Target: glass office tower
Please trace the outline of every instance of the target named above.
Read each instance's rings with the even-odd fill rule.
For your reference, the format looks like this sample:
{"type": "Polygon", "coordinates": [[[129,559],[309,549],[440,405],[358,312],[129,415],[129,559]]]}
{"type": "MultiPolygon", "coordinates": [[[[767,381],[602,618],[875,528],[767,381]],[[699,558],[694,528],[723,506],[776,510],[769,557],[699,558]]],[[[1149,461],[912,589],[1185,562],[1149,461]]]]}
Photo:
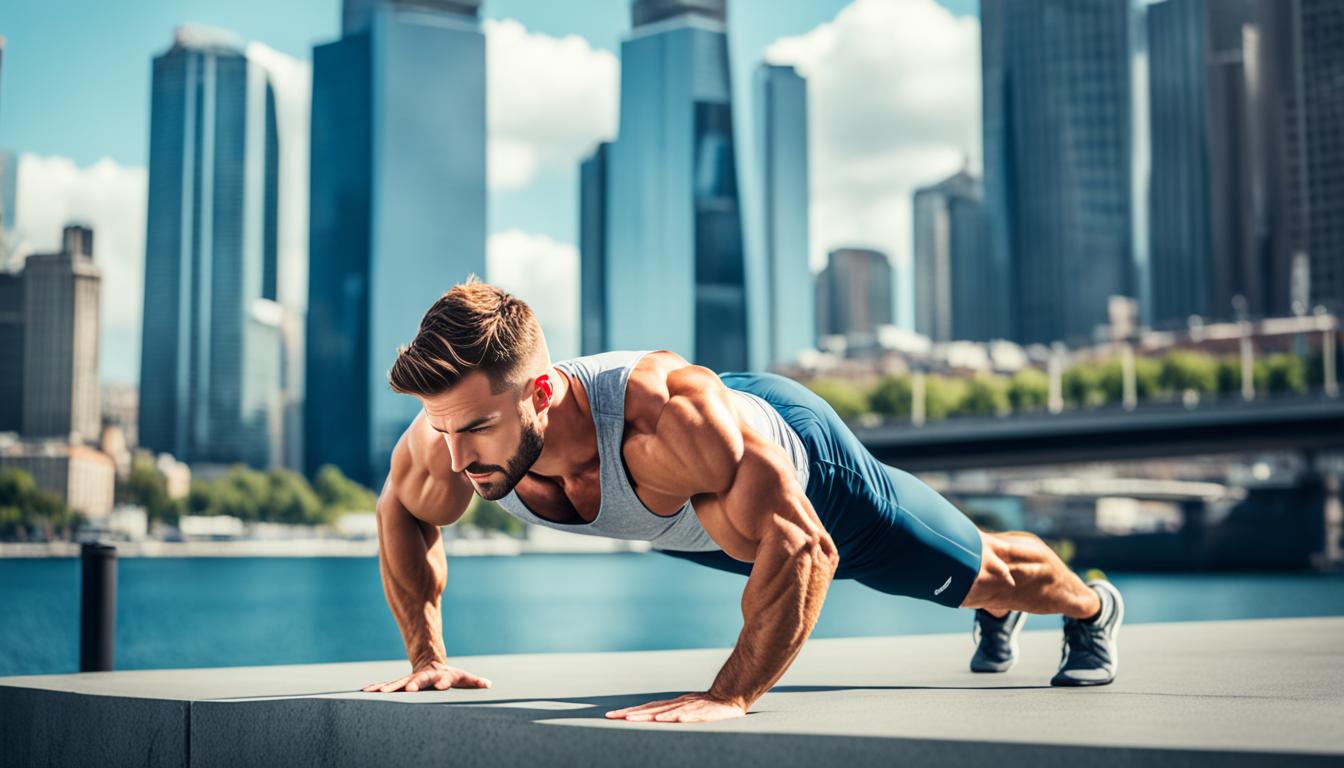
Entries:
{"type": "Polygon", "coordinates": [[[386,378],[399,346],[413,339],[423,313],[443,293],[470,274],[485,275],[486,182],[485,43],[477,17],[477,3],[442,0],[346,0],[341,40],[314,48],[310,185],[310,267],[305,379],[305,467],[310,476],[328,462],[376,491],[384,479],[394,444],[421,407],[416,398],[391,392],[386,378]]]}
{"type": "Polygon", "coordinates": [[[274,299],[276,185],[278,154],[274,93],[263,68],[242,54],[238,41],[227,33],[200,27],[180,27],[171,48],[153,61],[143,330],[140,380],[139,443],[195,464],[239,462],[265,468],[277,461],[280,372],[279,309],[274,299]]]}
{"type": "Polygon", "coordinates": [[[763,203],[763,249],[765,290],[755,294],[765,296],[764,307],[753,307],[751,323],[765,334],[766,366],[796,362],[801,352],[815,346],[815,312],[809,256],[809,195],[807,93],[806,81],[790,66],[763,64],[757,69],[757,149],[760,157],[763,203]]]}
{"type": "Polygon", "coordinates": [[[1060,340],[1090,341],[1096,325],[1107,323],[1106,308],[1109,295],[1134,296],[1131,110],[1131,0],[984,0],[981,4],[985,197],[996,271],[1006,267],[1010,280],[1007,286],[1018,341],[1030,343],[1060,340]]]}
{"type": "Polygon", "coordinates": [[[915,330],[935,341],[969,340],[987,341],[1004,337],[1002,280],[994,277],[985,235],[985,223],[980,180],[964,170],[936,184],[916,190],[913,197],[913,237],[915,330]]]}
{"type": "Polygon", "coordinates": [[[608,181],[607,254],[605,321],[606,342],[613,348],[667,348],[715,370],[744,370],[748,365],[747,304],[742,232],[734,148],[728,52],[725,26],[726,0],[636,0],[632,7],[634,29],[622,45],[620,135],[610,148],[608,181]]]}
{"type": "Polygon", "coordinates": [[[580,313],[580,355],[589,355],[607,351],[605,323],[607,261],[606,234],[608,203],[607,191],[609,143],[603,141],[581,165],[579,187],[580,313]]]}
{"type": "Polygon", "coordinates": [[[1250,94],[1244,53],[1244,37],[1255,18],[1254,0],[1167,0],[1147,8],[1152,169],[1150,180],[1150,274],[1153,323],[1158,326],[1184,324],[1189,316],[1230,317],[1232,294],[1247,294],[1254,270],[1242,266],[1256,261],[1255,215],[1250,188],[1252,173],[1250,94]]]}

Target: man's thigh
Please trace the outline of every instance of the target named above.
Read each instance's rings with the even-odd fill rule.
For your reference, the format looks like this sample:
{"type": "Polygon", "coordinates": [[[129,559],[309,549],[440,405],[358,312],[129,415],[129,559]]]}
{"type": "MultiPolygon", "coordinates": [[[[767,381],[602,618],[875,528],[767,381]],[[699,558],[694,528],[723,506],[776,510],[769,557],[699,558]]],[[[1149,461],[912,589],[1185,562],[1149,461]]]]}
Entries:
{"type": "Polygon", "coordinates": [[[951,607],[959,607],[974,583],[981,567],[982,541],[979,530],[971,520],[943,496],[916,477],[900,469],[883,465],[894,497],[884,511],[890,525],[874,528],[873,540],[865,543],[863,560],[869,564],[861,571],[850,575],[862,583],[885,593],[915,597],[951,607]]]}

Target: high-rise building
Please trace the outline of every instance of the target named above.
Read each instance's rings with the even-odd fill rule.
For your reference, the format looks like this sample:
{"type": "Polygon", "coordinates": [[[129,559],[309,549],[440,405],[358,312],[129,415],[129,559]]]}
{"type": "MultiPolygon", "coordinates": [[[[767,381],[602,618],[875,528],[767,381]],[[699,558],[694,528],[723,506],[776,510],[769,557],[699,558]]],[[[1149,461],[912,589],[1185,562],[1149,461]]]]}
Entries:
{"type": "Polygon", "coordinates": [[[763,283],[762,289],[753,293],[764,300],[749,303],[752,307],[751,330],[764,336],[765,359],[755,368],[796,362],[800,353],[815,346],[815,312],[809,256],[809,192],[807,95],[806,81],[790,66],[763,64],[757,69],[757,142],[762,180],[762,236],[763,275],[751,279],[763,283]]]}
{"type": "Polygon", "coordinates": [[[633,29],[621,47],[622,73],[619,135],[609,150],[605,307],[606,342],[614,348],[667,348],[715,370],[742,370],[749,366],[746,276],[734,144],[725,0],[635,0],[632,6],[633,29]]]}
{"type": "Polygon", "coordinates": [[[25,305],[23,273],[0,271],[0,432],[19,432],[22,428],[23,412],[25,305]]]}
{"type": "Polygon", "coordinates": [[[994,274],[986,237],[981,181],[963,170],[940,182],[915,191],[913,202],[913,254],[915,331],[935,341],[969,340],[986,341],[1004,337],[1006,318],[1005,276],[994,274]]]}
{"type": "Polygon", "coordinates": [[[142,359],[140,381],[139,437],[141,445],[193,463],[245,463],[259,468],[278,462],[281,312],[275,296],[278,142],[274,93],[265,69],[242,54],[240,42],[227,33],[200,27],[180,27],[170,48],[153,61],[142,359]]]}
{"type": "Polygon", "coordinates": [[[579,186],[580,306],[580,346],[582,355],[596,354],[607,350],[605,323],[607,264],[606,236],[608,201],[607,191],[609,143],[603,141],[581,165],[579,186]]]}
{"type": "Polygon", "coordinates": [[[853,347],[875,344],[878,326],[894,323],[893,268],[887,256],[879,251],[860,248],[840,248],[829,253],[827,265],[817,277],[817,306],[818,336],[844,335],[853,347]]]}
{"type": "Polygon", "coordinates": [[[391,392],[386,379],[398,347],[413,338],[423,313],[446,291],[472,273],[485,275],[486,187],[485,42],[477,16],[478,0],[345,0],[341,39],[314,48],[310,182],[310,258],[305,380],[305,469],[311,477],[323,464],[334,464],[354,480],[377,488],[383,481],[395,442],[421,408],[416,398],[391,392]]]}
{"type": "Polygon", "coordinates": [[[1267,227],[1270,234],[1268,269],[1269,294],[1265,299],[1267,312],[1275,314],[1309,310],[1320,304],[1337,312],[1344,311],[1344,85],[1344,6],[1334,0],[1261,0],[1259,4],[1259,31],[1257,55],[1267,227]],[[1297,282],[1308,290],[1294,289],[1294,272],[1300,276],[1297,282]]]}
{"type": "Polygon", "coordinates": [[[26,437],[55,437],[85,443],[97,441],[101,435],[100,401],[98,375],[99,303],[102,270],[92,260],[92,230],[78,226],[65,227],[62,250],[58,253],[30,255],[23,270],[24,296],[24,350],[22,401],[23,405],[22,434],[26,437]]]}
{"type": "Polygon", "coordinates": [[[1150,179],[1149,242],[1150,321],[1157,326],[1184,323],[1189,316],[1227,317],[1232,314],[1231,296],[1254,290],[1257,243],[1252,191],[1253,177],[1248,83],[1244,52],[1247,29],[1255,20],[1255,0],[1165,0],[1146,9],[1149,68],[1151,171],[1150,179]]]}
{"type": "Polygon", "coordinates": [[[981,5],[985,198],[994,263],[1007,268],[1017,340],[1026,343],[1073,339],[1090,340],[1096,327],[1105,323],[1109,295],[1135,295],[1133,217],[1133,165],[1131,111],[1131,0],[983,0],[981,5]]]}

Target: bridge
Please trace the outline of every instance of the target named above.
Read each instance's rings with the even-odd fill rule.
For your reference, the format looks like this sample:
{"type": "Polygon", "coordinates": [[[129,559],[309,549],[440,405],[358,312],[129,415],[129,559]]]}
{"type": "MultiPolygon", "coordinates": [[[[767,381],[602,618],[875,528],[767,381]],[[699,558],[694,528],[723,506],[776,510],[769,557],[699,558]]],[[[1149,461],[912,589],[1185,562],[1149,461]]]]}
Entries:
{"type": "Polygon", "coordinates": [[[1118,407],[985,418],[963,418],[927,423],[922,426],[885,424],[874,427],[854,427],[855,434],[880,461],[910,471],[939,471],[1158,458],[1237,452],[1288,450],[1310,453],[1344,448],[1344,398],[1317,396],[1230,402],[1187,408],[1180,404],[1143,405],[1131,411],[1118,407]]]}

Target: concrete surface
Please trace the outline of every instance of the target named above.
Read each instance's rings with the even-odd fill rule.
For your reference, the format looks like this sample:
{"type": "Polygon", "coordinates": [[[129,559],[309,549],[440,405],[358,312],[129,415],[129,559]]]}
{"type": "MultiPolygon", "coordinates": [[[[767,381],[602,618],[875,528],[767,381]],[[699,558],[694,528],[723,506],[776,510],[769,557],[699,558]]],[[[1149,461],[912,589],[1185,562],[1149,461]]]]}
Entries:
{"type": "Polygon", "coordinates": [[[493,689],[381,694],[360,692],[367,683],[395,678],[409,670],[405,661],[263,667],[137,671],[0,678],[0,765],[531,765],[890,765],[894,764],[1181,765],[1344,765],[1344,618],[1327,618],[1131,625],[1121,631],[1121,673],[1111,686],[1078,689],[1050,688],[1062,641],[1056,617],[1032,617],[1017,667],[1003,675],[974,675],[966,669],[973,649],[969,632],[953,635],[810,640],[782,681],[742,718],[710,724],[631,723],[604,719],[604,711],[708,687],[729,649],[647,652],[456,657],[454,664],[493,680],[493,689]]]}

